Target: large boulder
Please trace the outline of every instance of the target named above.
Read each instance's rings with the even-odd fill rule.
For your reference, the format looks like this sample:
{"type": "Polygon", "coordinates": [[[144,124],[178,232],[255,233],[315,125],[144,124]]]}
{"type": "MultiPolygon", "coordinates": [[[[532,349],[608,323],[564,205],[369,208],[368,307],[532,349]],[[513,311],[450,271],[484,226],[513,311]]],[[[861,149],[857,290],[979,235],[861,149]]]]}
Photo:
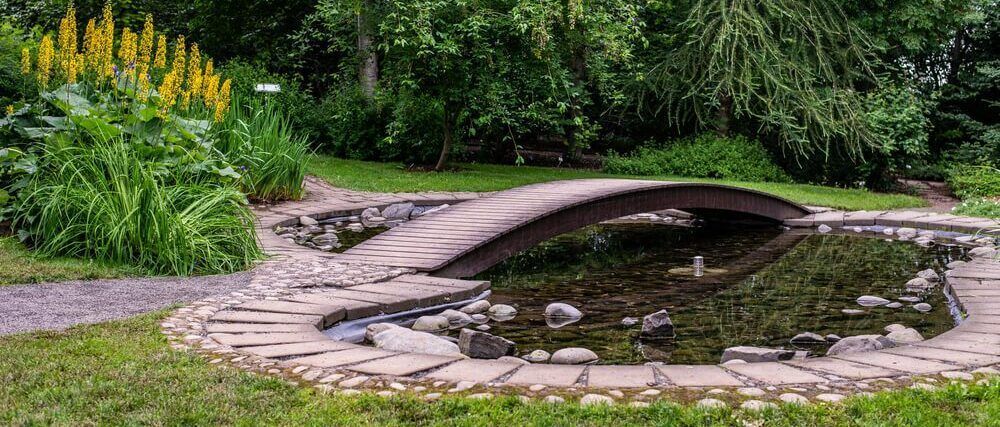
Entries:
{"type": "Polygon", "coordinates": [[[450,322],[448,318],[443,316],[422,316],[417,319],[411,328],[416,331],[431,332],[437,332],[449,329],[450,325],[450,322]]]}
{"type": "Polygon", "coordinates": [[[408,202],[406,203],[399,203],[390,205],[381,211],[381,216],[389,220],[405,220],[410,218],[410,214],[414,209],[414,204],[408,202]]]}
{"type": "Polygon", "coordinates": [[[583,313],[571,305],[563,303],[551,303],[545,308],[544,314],[546,317],[567,318],[579,318],[583,316],[583,313]]]}
{"type": "Polygon", "coordinates": [[[415,331],[405,328],[390,328],[375,335],[373,339],[375,347],[390,351],[430,354],[435,355],[449,355],[453,356],[461,353],[459,346],[452,342],[432,334],[424,332],[415,331]]]}
{"type": "Polygon", "coordinates": [[[795,355],[795,351],[778,349],[748,346],[738,346],[725,349],[720,363],[724,363],[733,360],[741,360],[749,363],[764,362],[772,362],[792,359],[795,355]]]}
{"type": "Polygon", "coordinates": [[[550,363],[557,364],[566,364],[571,365],[595,363],[600,358],[593,351],[583,348],[564,348],[553,353],[550,359],[550,363]]]}
{"type": "Polygon", "coordinates": [[[829,348],[826,354],[830,356],[846,353],[850,353],[874,351],[894,347],[895,343],[891,340],[881,335],[860,335],[843,338],[839,341],[829,348]]]}
{"type": "Polygon", "coordinates": [[[660,311],[647,315],[643,319],[640,336],[644,338],[673,338],[676,336],[673,324],[666,310],[660,310],[660,311]]]}
{"type": "Polygon", "coordinates": [[[460,333],[458,345],[461,353],[473,358],[488,359],[496,359],[505,356],[509,356],[514,354],[516,350],[515,343],[504,338],[487,333],[466,329],[462,329],[460,333]]]}

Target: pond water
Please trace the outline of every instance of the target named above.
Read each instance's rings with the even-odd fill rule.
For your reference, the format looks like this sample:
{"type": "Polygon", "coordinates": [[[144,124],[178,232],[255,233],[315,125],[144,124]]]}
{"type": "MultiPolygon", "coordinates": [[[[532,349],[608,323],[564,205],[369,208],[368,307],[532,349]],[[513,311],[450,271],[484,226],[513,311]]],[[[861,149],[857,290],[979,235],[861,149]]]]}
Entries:
{"type": "Polygon", "coordinates": [[[945,264],[962,256],[961,248],[945,246],[923,248],[911,243],[844,235],[799,234],[774,228],[736,229],[706,227],[688,228],[648,224],[600,224],[559,236],[515,256],[476,277],[493,281],[491,302],[514,305],[520,313],[511,321],[491,323],[490,333],[513,340],[518,346],[518,356],[540,348],[551,352],[564,347],[586,347],[598,353],[602,363],[639,364],[650,361],[680,364],[718,363],[724,348],[741,345],[781,347],[825,354],[826,345],[791,346],[788,339],[801,332],[846,336],[881,332],[886,325],[897,323],[916,328],[927,339],[955,326],[948,299],[939,287],[921,297],[934,308],[928,313],[920,313],[905,303],[902,308],[863,308],[855,302],[860,295],[873,295],[892,300],[909,294],[903,285],[919,271],[929,267],[942,272],[945,264]],[[676,339],[645,341],[638,339],[643,316],[666,308],[675,326],[676,339]],[[585,313],[578,322],[556,328],[547,325],[542,311],[552,302],[567,302],[585,313]],[[703,256],[707,274],[695,278],[689,268],[694,256],[703,256]],[[622,326],[624,316],[641,319],[638,325],[622,326]],[[862,309],[863,314],[845,315],[842,309],[862,309]]]}

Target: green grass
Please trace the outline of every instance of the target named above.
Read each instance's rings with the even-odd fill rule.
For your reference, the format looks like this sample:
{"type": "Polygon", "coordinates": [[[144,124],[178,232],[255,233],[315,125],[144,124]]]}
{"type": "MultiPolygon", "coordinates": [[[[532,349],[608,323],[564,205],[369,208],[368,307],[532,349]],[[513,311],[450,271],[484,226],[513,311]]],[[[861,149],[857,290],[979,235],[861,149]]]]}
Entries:
{"type": "Polygon", "coordinates": [[[311,174],[321,177],[334,186],[364,191],[385,192],[454,191],[496,191],[534,183],[566,179],[589,178],[622,178],[687,181],[726,184],[768,192],[802,204],[830,207],[851,210],[882,210],[925,206],[925,202],[919,198],[907,195],[875,193],[856,189],[846,189],[799,184],[757,182],[753,183],[706,179],[683,178],[666,176],[641,177],[605,174],[597,171],[516,166],[473,164],[456,165],[461,169],[454,172],[421,172],[407,171],[400,165],[339,159],[331,156],[319,155],[310,158],[307,171],[311,174]]]}
{"type": "Polygon", "coordinates": [[[537,401],[526,405],[511,397],[489,400],[470,400],[452,397],[428,404],[407,393],[386,400],[371,395],[351,396],[324,395],[280,380],[213,365],[186,353],[169,350],[156,325],[164,313],[153,313],[128,320],[73,328],[66,331],[25,334],[0,338],[0,348],[5,349],[0,360],[0,425],[468,425],[568,425],[746,425],[790,426],[811,425],[913,425],[956,426],[995,425],[1000,418],[1000,380],[986,385],[953,385],[935,392],[909,390],[880,394],[872,398],[851,398],[844,405],[799,407],[785,406],[758,416],[729,410],[707,411],[669,403],[659,403],[643,410],[620,405],[608,408],[583,408],[575,404],[548,405],[537,401]]]}
{"type": "Polygon", "coordinates": [[[128,276],[141,275],[141,271],[132,268],[94,261],[71,258],[57,258],[47,257],[31,252],[13,237],[1,237],[0,245],[0,286],[16,284],[22,284],[74,280],[117,278],[128,276]]]}

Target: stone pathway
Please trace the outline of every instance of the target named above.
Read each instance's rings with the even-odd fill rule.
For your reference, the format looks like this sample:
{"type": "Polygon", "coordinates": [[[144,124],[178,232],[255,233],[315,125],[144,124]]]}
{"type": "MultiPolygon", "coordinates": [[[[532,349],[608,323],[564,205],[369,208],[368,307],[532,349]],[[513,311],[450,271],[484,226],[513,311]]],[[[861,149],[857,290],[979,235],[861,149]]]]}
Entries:
{"type": "Polygon", "coordinates": [[[917,210],[923,210],[932,212],[949,213],[961,201],[953,196],[946,183],[936,181],[914,180],[900,180],[900,183],[917,191],[918,195],[929,203],[929,207],[917,210]]]}
{"type": "MultiPolygon", "coordinates": [[[[528,364],[512,361],[468,359],[463,357],[396,352],[333,340],[319,331],[338,322],[460,301],[489,287],[485,282],[445,279],[417,274],[414,268],[341,262],[336,255],[301,249],[271,236],[270,226],[294,224],[302,214],[322,218],[360,212],[362,208],[409,200],[405,195],[365,195],[322,187],[305,201],[260,209],[262,242],[267,252],[281,254],[255,270],[248,289],[196,302],[175,312],[161,324],[174,348],[200,352],[213,363],[225,363],[247,370],[282,376],[311,384],[323,390],[350,393],[363,386],[386,396],[404,390],[419,392],[431,400],[445,393],[465,392],[477,397],[490,397],[494,391],[553,401],[590,392],[581,398],[582,404],[626,399],[641,403],[658,395],[702,393],[707,406],[719,396],[753,396],[742,405],[751,407],[769,404],[765,399],[835,402],[848,395],[897,386],[932,387],[935,382],[998,373],[992,366],[1000,363],[1000,264],[994,244],[1000,225],[997,221],[926,212],[824,212],[786,221],[786,226],[879,237],[890,236],[919,243],[934,240],[973,246],[968,262],[954,264],[946,273],[946,288],[968,317],[954,330],[915,344],[876,351],[794,361],[694,366],[603,366],[528,364]]],[[[415,199],[432,204],[461,199],[464,195],[442,194],[415,199]]]]}

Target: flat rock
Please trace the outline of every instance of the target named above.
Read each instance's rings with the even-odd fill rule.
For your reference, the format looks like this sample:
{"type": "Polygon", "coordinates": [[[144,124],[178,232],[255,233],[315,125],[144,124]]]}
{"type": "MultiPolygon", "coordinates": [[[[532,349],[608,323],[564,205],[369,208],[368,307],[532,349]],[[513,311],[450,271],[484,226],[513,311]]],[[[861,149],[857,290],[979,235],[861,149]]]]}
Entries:
{"type": "Polygon", "coordinates": [[[515,343],[507,339],[484,332],[476,331],[468,329],[462,329],[460,333],[458,345],[461,353],[473,358],[486,359],[496,359],[505,356],[513,355],[516,351],[516,347],[515,343]]]}
{"type": "Polygon", "coordinates": [[[572,348],[566,348],[558,350],[551,355],[550,363],[557,364],[571,365],[586,364],[596,362],[599,358],[597,354],[590,350],[583,348],[574,347],[572,348]]]}
{"type": "Polygon", "coordinates": [[[861,315],[867,313],[863,310],[855,309],[842,309],[841,311],[843,314],[852,316],[857,315],[861,315]]]}
{"type": "Polygon", "coordinates": [[[972,258],[993,258],[997,257],[997,250],[993,248],[987,247],[978,247],[968,250],[967,255],[972,258]]]}
{"type": "Polygon", "coordinates": [[[782,393],[778,398],[783,402],[791,404],[797,404],[801,405],[808,404],[809,400],[805,397],[799,394],[793,393],[782,393]]]}
{"type": "Polygon", "coordinates": [[[913,304],[913,308],[921,312],[928,312],[932,310],[932,306],[930,304],[926,303],[919,303],[914,305],[913,304]]]}
{"type": "Polygon", "coordinates": [[[795,355],[795,351],[759,347],[745,346],[738,346],[725,349],[721,361],[721,363],[736,359],[742,360],[749,363],[764,362],[771,362],[792,359],[795,355]]]}
{"type": "Polygon", "coordinates": [[[393,204],[387,207],[381,212],[381,216],[389,220],[404,220],[409,219],[411,213],[414,209],[414,204],[409,202],[405,203],[401,203],[393,204]]]}
{"type": "Polygon", "coordinates": [[[832,356],[845,353],[851,353],[872,351],[879,350],[886,348],[890,348],[895,346],[894,342],[883,336],[879,335],[860,335],[843,338],[828,349],[827,356],[832,356]]]}

